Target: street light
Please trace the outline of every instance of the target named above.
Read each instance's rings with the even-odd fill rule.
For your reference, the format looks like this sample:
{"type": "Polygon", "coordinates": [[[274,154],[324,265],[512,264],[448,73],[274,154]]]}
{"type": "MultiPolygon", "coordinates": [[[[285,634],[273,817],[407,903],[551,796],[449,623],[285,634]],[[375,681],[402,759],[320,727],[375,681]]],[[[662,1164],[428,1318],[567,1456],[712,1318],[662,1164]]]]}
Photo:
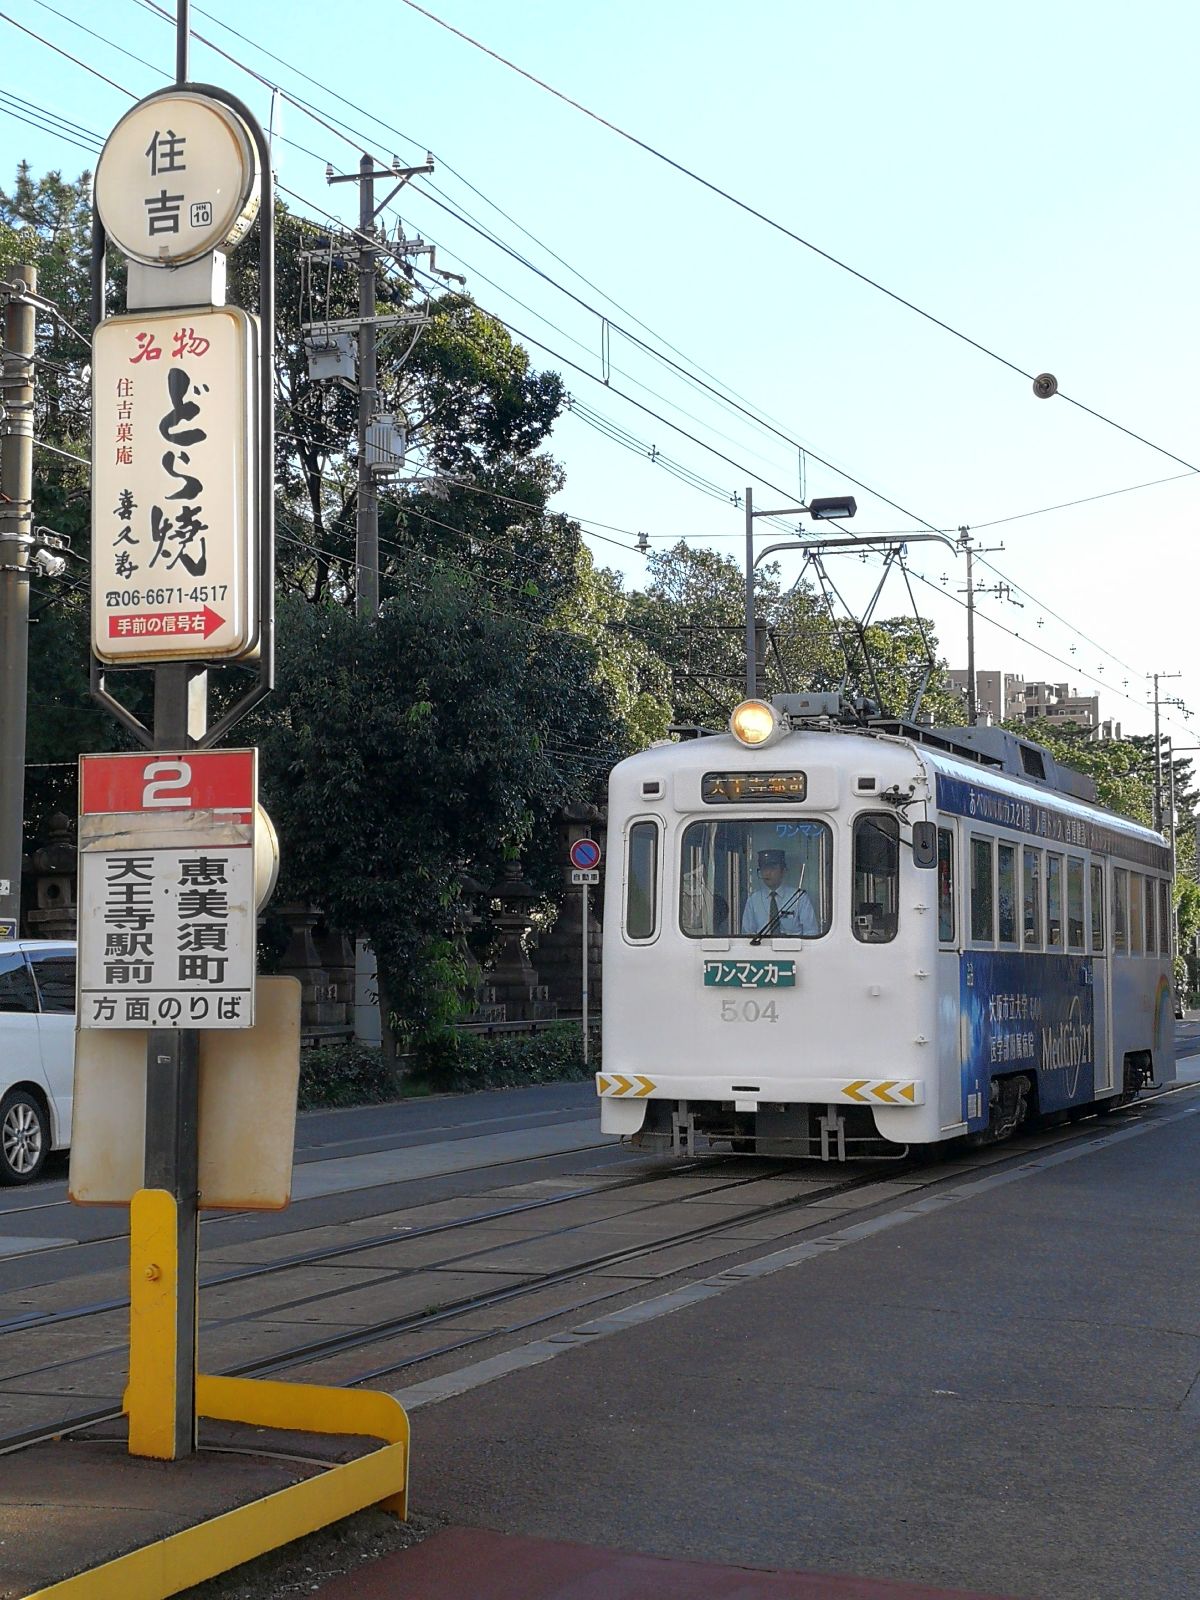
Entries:
{"type": "Polygon", "coordinates": [[[857,509],[856,501],[853,496],[818,498],[811,500],[807,506],[808,514],[815,520],[833,520],[854,518],[857,509]]]}
{"type": "Polygon", "coordinates": [[[746,541],[745,580],[746,698],[753,699],[757,692],[757,676],[754,591],[754,568],[756,564],[753,547],[755,517],[760,517],[807,513],[816,520],[829,520],[854,517],[857,503],[852,496],[819,498],[806,504],[756,512],[753,508],[753,490],[747,486],[745,493],[745,519],[746,541]]]}
{"type": "MultiPolygon", "coordinates": [[[[804,505],[754,511],[752,489],[747,487],[745,494],[746,551],[745,556],[745,620],[746,698],[751,701],[757,697],[757,674],[754,597],[754,570],[759,560],[779,550],[797,548],[795,541],[781,541],[768,546],[755,555],[753,545],[755,518],[794,514],[807,514],[815,520],[849,519],[855,515],[857,507],[853,496],[817,498],[804,505]]],[[[957,553],[957,545],[944,535],[933,533],[916,533],[900,535],[871,535],[859,538],[851,536],[804,541],[802,547],[806,552],[853,546],[865,548],[891,548],[909,543],[936,540],[957,553]]]]}

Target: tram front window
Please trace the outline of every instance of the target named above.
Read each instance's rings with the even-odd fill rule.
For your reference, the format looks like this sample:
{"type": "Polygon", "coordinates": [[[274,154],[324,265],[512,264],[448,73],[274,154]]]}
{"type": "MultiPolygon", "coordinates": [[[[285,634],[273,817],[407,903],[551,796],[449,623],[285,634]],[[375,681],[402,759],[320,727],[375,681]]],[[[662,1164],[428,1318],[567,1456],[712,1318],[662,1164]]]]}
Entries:
{"type": "Polygon", "coordinates": [[[774,818],[694,822],[685,829],[682,845],[679,918],[682,932],[689,937],[820,937],[829,930],[832,895],[832,834],[825,822],[783,822],[774,818]]]}

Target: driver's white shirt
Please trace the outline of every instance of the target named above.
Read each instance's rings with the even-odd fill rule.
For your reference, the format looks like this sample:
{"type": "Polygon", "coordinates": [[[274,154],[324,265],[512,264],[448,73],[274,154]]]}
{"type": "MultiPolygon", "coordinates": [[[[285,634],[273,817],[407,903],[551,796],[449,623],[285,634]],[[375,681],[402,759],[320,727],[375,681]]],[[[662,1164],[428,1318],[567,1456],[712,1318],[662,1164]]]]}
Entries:
{"type": "MultiPolygon", "coordinates": [[[[774,891],[780,914],[774,932],[787,936],[805,935],[816,936],[819,932],[819,925],[815,909],[807,892],[782,882],[774,891]]],[[[750,934],[760,933],[771,921],[770,899],[772,891],[761,885],[748,898],[743,909],[741,931],[750,934]]]]}

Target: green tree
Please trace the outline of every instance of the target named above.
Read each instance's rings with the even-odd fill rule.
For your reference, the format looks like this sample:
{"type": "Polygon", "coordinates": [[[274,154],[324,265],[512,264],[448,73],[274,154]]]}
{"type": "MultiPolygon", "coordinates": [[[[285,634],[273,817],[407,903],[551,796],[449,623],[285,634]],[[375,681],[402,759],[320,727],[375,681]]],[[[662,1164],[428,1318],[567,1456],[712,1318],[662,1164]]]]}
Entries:
{"type": "MultiPolygon", "coordinates": [[[[864,629],[848,617],[831,616],[826,600],[806,581],[784,588],[777,564],[764,564],[755,569],[756,613],[766,630],[760,637],[760,680],[765,694],[830,690],[844,685],[848,694],[875,699],[884,715],[905,715],[929,670],[920,713],[942,721],[961,721],[960,699],[949,690],[944,664],[928,661],[937,644],[928,624],[901,617],[876,622],[864,629]]],[[[632,596],[626,627],[640,634],[671,673],[675,721],[721,727],[745,692],[745,596],[743,568],[733,558],[681,543],[648,557],[649,581],[644,591],[632,596]]]]}
{"type": "Polygon", "coordinates": [[[0,278],[9,278],[18,264],[33,264],[38,270],[38,293],[60,309],[63,320],[39,311],[36,322],[37,344],[33,501],[35,522],[69,538],[72,553],[60,578],[37,573],[30,578],[29,685],[25,814],[27,845],[42,835],[51,812],[75,810],[75,756],[81,751],[125,746],[126,739],[90,697],[88,674],[89,631],[86,559],[90,549],[90,397],[87,374],[90,315],[90,173],[69,180],[56,170],[36,180],[27,162],[20,163],[11,190],[0,190],[0,278]]]}
{"type": "Polygon", "coordinates": [[[265,801],[282,832],[285,892],[316,901],[337,925],[370,941],[379,964],[381,1002],[391,1047],[393,1024],[404,1037],[417,1037],[453,1015],[461,973],[454,954],[464,876],[492,870],[528,845],[540,823],[566,803],[592,796],[598,769],[619,754],[621,731],[597,674],[595,653],[576,636],[494,613],[479,586],[458,574],[437,573],[424,588],[397,586],[375,621],[360,621],[342,607],[287,600],[281,608],[279,688],[251,730],[261,743],[265,801]]]}

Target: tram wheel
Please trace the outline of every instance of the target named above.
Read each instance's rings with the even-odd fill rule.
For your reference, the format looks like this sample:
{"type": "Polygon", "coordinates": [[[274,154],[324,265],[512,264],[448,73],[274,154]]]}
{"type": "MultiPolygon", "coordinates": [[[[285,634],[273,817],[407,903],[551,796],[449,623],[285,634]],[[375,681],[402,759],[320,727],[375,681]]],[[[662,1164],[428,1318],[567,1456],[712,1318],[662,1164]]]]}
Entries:
{"type": "Polygon", "coordinates": [[[1026,1120],[1029,1113],[1030,1080],[1024,1074],[1008,1078],[992,1080],[990,1089],[989,1124],[985,1130],[968,1136],[968,1144],[974,1147],[981,1147],[1001,1142],[1010,1137],[1026,1120]]]}

